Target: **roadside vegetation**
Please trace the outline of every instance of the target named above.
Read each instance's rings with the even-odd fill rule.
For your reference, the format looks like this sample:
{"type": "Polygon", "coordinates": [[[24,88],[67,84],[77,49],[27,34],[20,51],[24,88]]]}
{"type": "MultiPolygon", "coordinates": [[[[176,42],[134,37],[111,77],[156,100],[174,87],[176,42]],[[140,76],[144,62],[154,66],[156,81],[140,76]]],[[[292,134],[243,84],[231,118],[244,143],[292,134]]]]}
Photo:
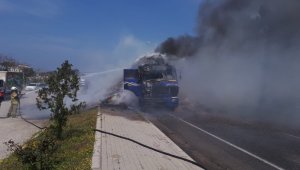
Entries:
{"type": "Polygon", "coordinates": [[[95,128],[96,122],[96,110],[90,110],[83,113],[82,112],[86,102],[78,101],[77,97],[77,93],[79,89],[79,78],[78,71],[72,68],[72,65],[66,59],[56,71],[49,75],[46,81],[48,87],[41,88],[38,92],[38,96],[36,100],[37,106],[40,110],[48,109],[52,113],[47,127],[41,128],[42,132],[24,145],[20,145],[12,140],[5,142],[9,150],[14,152],[11,157],[1,161],[0,169],[28,169],[33,170],[68,169],[90,169],[94,140],[94,135],[93,128],[95,128]]]}
{"type": "MultiPolygon", "coordinates": [[[[20,157],[16,152],[11,155],[7,158],[0,161],[0,169],[14,170],[17,169],[41,169],[41,161],[37,161],[39,160],[44,159],[44,166],[48,166],[50,170],[51,169],[79,169],[77,170],[91,169],[92,156],[93,152],[94,140],[95,133],[93,130],[96,125],[97,109],[91,109],[86,111],[82,111],[78,114],[72,115],[69,118],[66,125],[63,129],[62,138],[58,140],[54,139],[55,145],[53,148],[48,148],[48,150],[43,150],[44,147],[40,144],[46,141],[44,140],[50,138],[45,138],[49,132],[47,129],[41,132],[34,138],[30,140],[21,147],[24,149],[30,147],[28,151],[31,149],[35,150],[34,154],[29,154],[30,152],[27,153],[27,158],[32,160],[36,159],[36,161],[32,161],[32,164],[29,163],[25,164],[20,157]],[[49,155],[49,159],[45,158],[49,155]],[[36,148],[41,147],[38,149],[36,148]]],[[[51,140],[47,142],[51,142],[51,140]]]]}
{"type": "Polygon", "coordinates": [[[69,115],[80,113],[79,112],[80,109],[85,106],[85,103],[78,101],[77,97],[77,93],[79,90],[79,76],[76,70],[72,69],[72,65],[66,60],[54,73],[50,75],[46,82],[48,84],[48,88],[43,88],[39,90],[38,94],[37,103],[37,107],[41,110],[48,109],[52,112],[52,116],[51,116],[49,129],[56,139],[60,139],[62,134],[63,128],[66,124],[69,115]],[[69,101],[67,105],[66,101],[69,101]]]}

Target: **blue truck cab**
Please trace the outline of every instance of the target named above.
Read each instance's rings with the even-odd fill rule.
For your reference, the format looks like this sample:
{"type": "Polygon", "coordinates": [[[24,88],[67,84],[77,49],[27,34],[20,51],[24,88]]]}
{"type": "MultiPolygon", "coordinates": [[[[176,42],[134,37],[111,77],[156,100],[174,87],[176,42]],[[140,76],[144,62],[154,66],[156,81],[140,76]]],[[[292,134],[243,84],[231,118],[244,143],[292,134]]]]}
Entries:
{"type": "Polygon", "coordinates": [[[151,105],[156,105],[165,106],[173,111],[177,107],[179,103],[178,94],[179,90],[177,78],[176,70],[173,66],[166,63],[162,60],[154,58],[149,59],[156,62],[150,61],[140,65],[135,69],[124,69],[124,89],[131,91],[138,97],[140,106],[143,107],[151,105]]]}

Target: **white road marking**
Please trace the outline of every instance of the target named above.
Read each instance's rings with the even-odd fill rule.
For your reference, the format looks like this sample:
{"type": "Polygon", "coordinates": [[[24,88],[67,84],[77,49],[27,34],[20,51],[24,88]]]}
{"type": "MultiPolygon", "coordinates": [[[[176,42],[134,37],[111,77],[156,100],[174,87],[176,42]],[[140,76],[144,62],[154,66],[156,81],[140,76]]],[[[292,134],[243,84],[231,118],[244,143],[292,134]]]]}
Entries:
{"type": "Polygon", "coordinates": [[[219,140],[220,141],[221,141],[233,147],[238,150],[243,152],[269,165],[276,169],[281,170],[283,170],[284,169],[280,167],[260,157],[248,151],[233,144],[213,134],[197,126],[195,126],[195,125],[184,120],[171,114],[167,114],[170,116],[174,118],[187,124],[192,127],[197,129],[210,136],[219,140]]]}
{"type": "Polygon", "coordinates": [[[281,133],[291,137],[298,139],[300,139],[300,137],[298,136],[286,133],[281,133]]]}

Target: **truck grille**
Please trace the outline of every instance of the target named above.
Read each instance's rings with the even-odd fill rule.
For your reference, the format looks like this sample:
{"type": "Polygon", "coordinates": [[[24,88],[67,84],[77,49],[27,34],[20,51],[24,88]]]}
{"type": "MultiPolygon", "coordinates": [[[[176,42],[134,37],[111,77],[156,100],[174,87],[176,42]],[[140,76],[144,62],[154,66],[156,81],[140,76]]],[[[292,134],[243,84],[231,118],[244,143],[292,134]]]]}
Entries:
{"type": "Polygon", "coordinates": [[[152,92],[153,95],[168,94],[169,90],[168,92],[168,87],[163,87],[159,86],[161,87],[153,87],[152,92]]]}
{"type": "Polygon", "coordinates": [[[169,96],[173,97],[177,96],[178,92],[178,87],[176,86],[168,86],[170,87],[162,86],[164,87],[160,86],[156,87],[155,86],[150,89],[146,89],[145,92],[144,90],[145,96],[152,97],[160,97],[168,95],[169,96]]]}

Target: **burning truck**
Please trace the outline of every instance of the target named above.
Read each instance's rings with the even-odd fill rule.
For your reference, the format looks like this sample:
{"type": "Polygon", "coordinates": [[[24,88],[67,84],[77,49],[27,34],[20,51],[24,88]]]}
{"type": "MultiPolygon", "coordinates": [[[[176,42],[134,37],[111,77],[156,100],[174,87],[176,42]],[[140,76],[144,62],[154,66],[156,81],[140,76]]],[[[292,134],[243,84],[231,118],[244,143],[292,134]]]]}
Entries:
{"type": "Polygon", "coordinates": [[[150,106],[158,105],[159,106],[164,106],[172,110],[173,110],[177,107],[179,103],[178,94],[179,90],[176,71],[175,67],[167,63],[161,55],[153,55],[151,56],[147,56],[141,59],[136,65],[134,69],[124,69],[124,89],[133,92],[138,98],[140,107],[144,108],[150,106]]]}

